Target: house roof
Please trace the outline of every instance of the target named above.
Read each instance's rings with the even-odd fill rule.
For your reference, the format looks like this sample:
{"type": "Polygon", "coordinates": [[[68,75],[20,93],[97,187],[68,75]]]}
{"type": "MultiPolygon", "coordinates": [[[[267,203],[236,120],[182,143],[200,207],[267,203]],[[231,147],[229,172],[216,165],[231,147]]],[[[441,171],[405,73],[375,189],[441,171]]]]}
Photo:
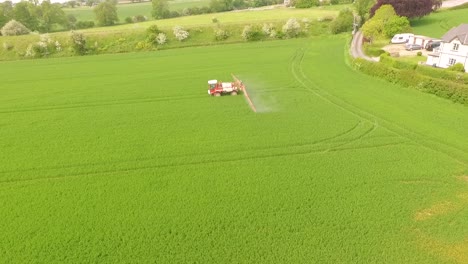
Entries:
{"type": "Polygon", "coordinates": [[[445,42],[450,42],[456,38],[464,45],[468,45],[468,24],[462,24],[457,27],[455,27],[451,29],[442,37],[442,41],[445,42]]]}

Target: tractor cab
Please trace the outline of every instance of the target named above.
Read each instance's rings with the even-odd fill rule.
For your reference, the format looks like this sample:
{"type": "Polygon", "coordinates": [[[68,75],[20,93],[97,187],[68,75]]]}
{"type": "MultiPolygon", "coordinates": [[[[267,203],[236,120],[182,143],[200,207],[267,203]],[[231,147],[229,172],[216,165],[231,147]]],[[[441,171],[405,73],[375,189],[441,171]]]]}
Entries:
{"type": "Polygon", "coordinates": [[[218,81],[216,80],[209,80],[208,83],[209,88],[208,93],[209,94],[211,95],[215,93],[216,92],[217,84],[218,86],[218,81]]]}
{"type": "Polygon", "coordinates": [[[208,83],[210,89],[216,88],[218,81],[216,80],[209,80],[208,83]]]}

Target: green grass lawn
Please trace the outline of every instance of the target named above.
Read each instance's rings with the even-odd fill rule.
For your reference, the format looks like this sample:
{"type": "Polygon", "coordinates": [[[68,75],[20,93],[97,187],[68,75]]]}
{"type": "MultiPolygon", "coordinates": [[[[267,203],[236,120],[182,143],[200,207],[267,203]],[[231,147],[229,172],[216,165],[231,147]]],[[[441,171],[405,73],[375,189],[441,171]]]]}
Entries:
{"type": "Polygon", "coordinates": [[[466,179],[468,172],[468,108],[415,90],[403,88],[357,72],[345,64],[346,40],[340,37],[250,43],[179,49],[145,53],[109,55],[0,63],[3,75],[0,102],[0,234],[0,263],[54,262],[147,263],[431,263],[465,263],[468,259],[468,185],[466,179]],[[208,79],[231,80],[231,72],[244,81],[259,111],[253,114],[242,96],[209,97],[206,92],[208,79]]]}
{"type": "Polygon", "coordinates": [[[468,18],[468,8],[463,9],[453,10],[441,10],[428,16],[418,19],[411,21],[411,25],[413,28],[415,34],[419,34],[428,36],[436,38],[440,38],[449,30],[453,27],[458,26],[463,23],[468,23],[467,16],[468,18]]]}

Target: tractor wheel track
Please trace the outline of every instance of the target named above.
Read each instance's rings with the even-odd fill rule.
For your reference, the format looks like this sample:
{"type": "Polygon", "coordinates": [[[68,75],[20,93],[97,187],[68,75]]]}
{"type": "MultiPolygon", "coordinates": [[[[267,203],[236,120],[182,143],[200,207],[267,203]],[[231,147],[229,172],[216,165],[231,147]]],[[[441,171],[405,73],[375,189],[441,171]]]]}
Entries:
{"type": "Polygon", "coordinates": [[[449,157],[465,167],[468,166],[468,161],[464,159],[468,157],[468,153],[464,150],[458,148],[449,144],[432,139],[426,137],[422,134],[406,129],[395,123],[374,115],[356,106],[344,101],[340,98],[327,92],[307,77],[302,69],[302,65],[306,50],[305,48],[300,48],[292,55],[290,66],[290,71],[297,82],[305,89],[325,101],[360,119],[381,127],[387,131],[416,144],[424,148],[444,155],[449,157]],[[442,150],[433,146],[434,144],[444,148],[442,150]],[[455,151],[457,154],[453,155],[455,151]]]}

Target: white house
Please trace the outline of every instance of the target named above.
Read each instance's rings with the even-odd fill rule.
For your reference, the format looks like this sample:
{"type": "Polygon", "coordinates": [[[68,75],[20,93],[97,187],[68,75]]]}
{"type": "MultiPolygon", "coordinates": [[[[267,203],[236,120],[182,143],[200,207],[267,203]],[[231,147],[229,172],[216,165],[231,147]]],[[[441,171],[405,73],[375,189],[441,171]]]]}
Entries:
{"type": "Polygon", "coordinates": [[[442,38],[441,44],[439,48],[434,50],[434,52],[429,54],[427,60],[426,64],[434,66],[443,68],[447,68],[457,63],[461,63],[465,66],[465,71],[468,72],[468,24],[461,24],[460,26],[450,29],[442,38]]]}

